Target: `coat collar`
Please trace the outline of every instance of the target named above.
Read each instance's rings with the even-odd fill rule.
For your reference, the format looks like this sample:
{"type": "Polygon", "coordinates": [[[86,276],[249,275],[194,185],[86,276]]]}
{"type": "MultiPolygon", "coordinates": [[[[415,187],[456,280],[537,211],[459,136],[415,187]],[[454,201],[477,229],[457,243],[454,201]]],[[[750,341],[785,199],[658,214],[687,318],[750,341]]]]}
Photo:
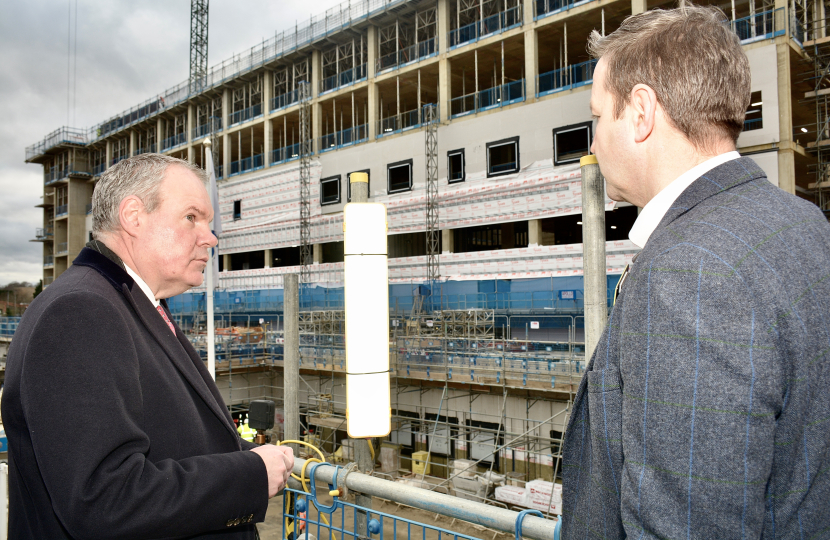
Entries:
{"type": "Polygon", "coordinates": [[[672,223],[705,200],[722,192],[759,179],[766,179],[766,175],[751,158],[742,157],[742,158],[729,161],[712,169],[697,179],[678,197],[656,228],[652,237],[656,236],[658,232],[662,232],[672,223]]]}
{"type": "MultiPolygon", "coordinates": [[[[103,277],[120,293],[124,296],[135,312],[137,317],[162,348],[176,368],[228,430],[239,445],[238,435],[232,423],[227,409],[220,405],[223,401],[198,354],[175,323],[176,335],[172,334],[169,327],[150,302],[146,295],[124,269],[112,259],[99,251],[85,247],[74,261],[73,265],[86,266],[95,270],[103,277]]],[[[168,313],[168,318],[172,320],[166,301],[161,299],[162,308],[168,313]]]]}

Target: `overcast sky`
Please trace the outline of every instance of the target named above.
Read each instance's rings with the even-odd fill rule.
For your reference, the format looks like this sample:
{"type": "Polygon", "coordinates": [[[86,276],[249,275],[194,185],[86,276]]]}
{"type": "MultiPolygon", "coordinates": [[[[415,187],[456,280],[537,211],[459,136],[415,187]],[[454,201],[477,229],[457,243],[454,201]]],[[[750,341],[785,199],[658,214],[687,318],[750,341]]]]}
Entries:
{"type": "MultiPolygon", "coordinates": [[[[25,148],[63,125],[86,128],[138,104],[187,79],[189,68],[190,1],[183,0],[77,0],[77,59],[71,71],[76,69],[74,111],[67,108],[67,77],[69,17],[71,11],[73,48],[76,0],[29,0],[22,2],[0,1],[0,134],[0,285],[13,281],[37,282],[42,276],[42,244],[33,242],[35,229],[42,226],[42,210],[34,207],[42,195],[42,166],[25,163],[25,148]]],[[[209,27],[209,67],[260,43],[264,39],[337,5],[342,0],[213,0],[210,4],[209,27]]]]}

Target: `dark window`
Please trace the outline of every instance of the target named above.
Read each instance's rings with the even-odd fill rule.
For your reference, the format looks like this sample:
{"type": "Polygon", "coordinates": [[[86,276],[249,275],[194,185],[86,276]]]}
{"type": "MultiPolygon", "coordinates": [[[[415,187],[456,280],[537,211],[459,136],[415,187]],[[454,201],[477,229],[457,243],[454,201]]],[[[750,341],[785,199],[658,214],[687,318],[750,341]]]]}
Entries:
{"type": "Polygon", "coordinates": [[[231,263],[231,268],[238,270],[260,269],[265,267],[265,252],[260,250],[258,251],[235,253],[230,255],[231,263]]]}
{"type": "Polygon", "coordinates": [[[529,234],[527,221],[514,222],[453,229],[454,241],[455,253],[486,251],[527,247],[529,234]]]}
{"type": "MultiPolygon", "coordinates": [[[[746,112],[743,131],[749,131],[763,128],[762,105],[762,95],[761,91],[751,92],[750,105],[746,112]]],[[[807,128],[802,128],[802,132],[808,132],[807,128]]]]}
{"type": "MultiPolygon", "coordinates": [[[[351,175],[353,172],[366,173],[367,175],[367,180],[369,181],[369,185],[371,185],[371,177],[369,168],[363,170],[355,171],[348,173],[347,178],[347,182],[348,186],[347,191],[347,202],[351,202],[351,175]]],[[[371,197],[371,190],[368,195],[371,197]]]]}
{"type": "Polygon", "coordinates": [[[320,198],[321,206],[326,205],[335,204],[340,202],[340,192],[341,176],[339,175],[321,179],[321,193],[320,198]]]}
{"type": "Polygon", "coordinates": [[[387,165],[388,181],[388,192],[389,194],[411,190],[412,184],[412,173],[413,159],[403,161],[394,163],[387,165]]]}
{"type": "Polygon", "coordinates": [[[557,165],[578,161],[581,157],[590,153],[592,122],[578,124],[562,127],[553,131],[554,164],[557,165]]]}
{"type": "Polygon", "coordinates": [[[344,241],[340,241],[336,242],[322,243],[322,264],[344,262],[344,241]]]}
{"type": "Polygon", "coordinates": [[[491,143],[487,143],[487,176],[490,177],[515,173],[519,171],[520,167],[519,146],[519,136],[491,143]]]}
{"type": "Polygon", "coordinates": [[[637,207],[633,206],[627,206],[623,207],[616,207],[614,210],[605,212],[606,238],[607,241],[613,241],[626,240],[632,227],[638,216],[637,207]]]}
{"type": "Polygon", "coordinates": [[[465,156],[464,149],[461,149],[448,152],[448,183],[464,182],[465,178],[465,156]]]}
{"type": "Polygon", "coordinates": [[[237,220],[241,219],[241,200],[236,200],[233,204],[233,220],[237,220]]]}

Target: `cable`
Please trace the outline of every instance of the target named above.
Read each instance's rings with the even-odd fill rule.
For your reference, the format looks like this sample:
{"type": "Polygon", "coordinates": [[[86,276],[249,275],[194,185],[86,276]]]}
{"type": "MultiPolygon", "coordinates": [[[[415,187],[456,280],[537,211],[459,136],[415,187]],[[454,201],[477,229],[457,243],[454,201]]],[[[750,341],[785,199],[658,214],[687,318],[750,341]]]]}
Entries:
{"type": "MultiPolygon", "coordinates": [[[[321,458],[308,458],[302,468],[299,476],[292,472],[291,477],[300,482],[304,490],[310,497],[317,507],[316,493],[313,494],[306,477],[306,470],[310,464],[315,463],[315,467],[312,467],[311,473],[312,477],[312,486],[314,486],[313,477],[314,468],[320,464],[327,463],[324,454],[320,449],[313,445],[304,441],[294,440],[286,440],[282,441],[276,441],[276,445],[280,446],[288,444],[297,444],[305,446],[316,452],[321,458]]],[[[324,512],[320,512],[320,508],[318,506],[318,514],[329,528],[332,536],[332,540],[338,540],[333,531],[331,531],[331,526],[324,512]]],[[[334,494],[335,489],[329,493],[334,494]]],[[[335,473],[335,484],[337,478],[335,473]]]]}

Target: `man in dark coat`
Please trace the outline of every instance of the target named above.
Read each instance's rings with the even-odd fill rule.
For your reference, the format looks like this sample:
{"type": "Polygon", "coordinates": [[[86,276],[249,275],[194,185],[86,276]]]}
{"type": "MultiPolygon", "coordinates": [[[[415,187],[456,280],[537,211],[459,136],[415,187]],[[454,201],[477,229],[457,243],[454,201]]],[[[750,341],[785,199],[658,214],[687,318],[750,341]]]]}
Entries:
{"type": "Polygon", "coordinates": [[[205,186],[205,172],[184,161],[156,154],[145,154],[122,161],[102,174],[93,196],[93,238],[69,268],[33,302],[21,322],[9,351],[2,413],[9,444],[10,537],[17,539],[154,539],[159,538],[254,539],[256,522],[263,521],[269,499],[282,489],[294,464],[291,449],[267,444],[260,447],[241,441],[217,388],[196,351],[173,322],[164,299],[201,284],[209,249],[217,244],[211,231],[212,207],[205,186]]]}
{"type": "Polygon", "coordinates": [[[737,37],[717,8],[685,6],[669,11],[654,10],[628,18],[614,34],[604,37],[594,32],[588,45],[597,62],[590,105],[597,122],[593,147],[611,198],[643,208],[629,236],[642,249],[621,279],[620,292],[575,398],[564,445],[562,538],[827,538],[830,534],[830,362],[830,227],[819,208],[774,186],[755,163],[734,151],[751,95],[750,66],[737,37]]]}

